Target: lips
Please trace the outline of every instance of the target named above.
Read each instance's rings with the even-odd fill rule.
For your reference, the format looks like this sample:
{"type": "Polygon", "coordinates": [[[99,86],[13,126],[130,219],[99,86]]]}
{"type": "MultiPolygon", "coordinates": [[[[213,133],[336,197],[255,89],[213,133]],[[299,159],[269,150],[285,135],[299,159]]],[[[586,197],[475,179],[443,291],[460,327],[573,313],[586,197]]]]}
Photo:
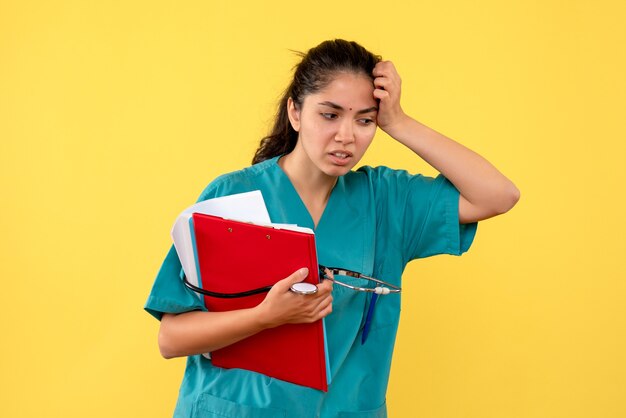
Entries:
{"type": "Polygon", "coordinates": [[[352,153],[351,153],[347,151],[331,151],[329,154],[341,159],[352,157],[352,153]]]}
{"type": "Polygon", "coordinates": [[[343,150],[335,150],[328,153],[332,162],[336,165],[341,165],[339,166],[347,165],[352,157],[354,155],[353,154],[347,151],[343,150]]]}

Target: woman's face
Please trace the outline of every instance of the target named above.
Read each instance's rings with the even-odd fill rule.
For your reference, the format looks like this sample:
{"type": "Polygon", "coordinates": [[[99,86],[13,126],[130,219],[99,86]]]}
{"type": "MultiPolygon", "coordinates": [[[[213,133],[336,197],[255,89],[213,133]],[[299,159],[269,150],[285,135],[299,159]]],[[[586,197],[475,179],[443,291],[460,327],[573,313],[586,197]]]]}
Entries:
{"type": "Polygon", "coordinates": [[[374,86],[371,78],[362,74],[341,72],[337,74],[333,80],[323,89],[316,93],[306,96],[300,109],[296,109],[293,101],[289,101],[289,116],[292,126],[299,133],[297,145],[292,153],[298,163],[307,165],[312,169],[317,169],[329,176],[341,176],[350,171],[360,160],[372,141],[376,131],[377,102],[373,95],[374,86]]]}

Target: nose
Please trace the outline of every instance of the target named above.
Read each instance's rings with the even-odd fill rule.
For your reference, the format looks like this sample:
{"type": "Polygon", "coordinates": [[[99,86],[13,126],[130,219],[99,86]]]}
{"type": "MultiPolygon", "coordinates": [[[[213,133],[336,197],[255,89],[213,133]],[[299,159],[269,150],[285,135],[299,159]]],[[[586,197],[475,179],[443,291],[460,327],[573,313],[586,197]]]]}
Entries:
{"type": "Polygon", "coordinates": [[[354,142],[355,138],[354,139],[353,124],[352,126],[353,121],[349,118],[345,118],[341,123],[337,132],[335,136],[335,141],[340,142],[344,144],[348,144],[354,142]]]}

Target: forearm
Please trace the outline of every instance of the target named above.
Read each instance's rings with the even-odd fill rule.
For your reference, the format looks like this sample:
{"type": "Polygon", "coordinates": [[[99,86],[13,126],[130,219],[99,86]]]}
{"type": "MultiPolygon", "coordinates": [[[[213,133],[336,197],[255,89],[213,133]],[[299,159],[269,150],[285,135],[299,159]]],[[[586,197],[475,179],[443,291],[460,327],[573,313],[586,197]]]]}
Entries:
{"type": "Polygon", "coordinates": [[[178,314],[164,314],[161,320],[158,340],[161,353],[165,358],[179,357],[209,352],[225,347],[266,329],[275,327],[288,323],[311,323],[319,320],[332,312],[332,281],[326,280],[317,285],[318,291],[312,295],[303,296],[290,291],[290,287],[306,278],[308,270],[303,268],[275,284],[261,303],[253,308],[219,312],[209,312],[195,311],[178,314]]]}
{"type": "Polygon", "coordinates": [[[159,348],[163,357],[168,358],[178,357],[210,352],[229,345],[255,334],[267,328],[260,319],[256,308],[220,312],[209,312],[195,311],[178,314],[165,314],[162,319],[159,334],[159,348]]]}
{"type": "Polygon", "coordinates": [[[503,213],[510,209],[519,199],[519,192],[515,185],[483,157],[462,145],[409,117],[405,115],[395,126],[385,129],[387,133],[395,139],[409,148],[451,181],[459,191],[462,197],[475,206],[484,208],[486,212],[494,214],[503,213]]]}

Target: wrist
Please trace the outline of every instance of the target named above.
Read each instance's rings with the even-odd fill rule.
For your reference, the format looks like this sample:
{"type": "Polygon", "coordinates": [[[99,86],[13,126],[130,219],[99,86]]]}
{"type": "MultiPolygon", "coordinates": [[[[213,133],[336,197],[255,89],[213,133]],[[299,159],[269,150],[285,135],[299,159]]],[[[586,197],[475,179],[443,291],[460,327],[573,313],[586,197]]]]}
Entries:
{"type": "Polygon", "coordinates": [[[255,327],[260,331],[278,326],[275,320],[273,320],[271,316],[262,302],[262,303],[250,309],[250,313],[252,317],[252,321],[255,327]]]}
{"type": "Polygon", "coordinates": [[[409,129],[412,122],[415,122],[411,117],[404,113],[401,114],[401,115],[395,118],[392,122],[380,127],[383,131],[396,140],[400,141],[403,136],[403,133],[409,129]]]}

